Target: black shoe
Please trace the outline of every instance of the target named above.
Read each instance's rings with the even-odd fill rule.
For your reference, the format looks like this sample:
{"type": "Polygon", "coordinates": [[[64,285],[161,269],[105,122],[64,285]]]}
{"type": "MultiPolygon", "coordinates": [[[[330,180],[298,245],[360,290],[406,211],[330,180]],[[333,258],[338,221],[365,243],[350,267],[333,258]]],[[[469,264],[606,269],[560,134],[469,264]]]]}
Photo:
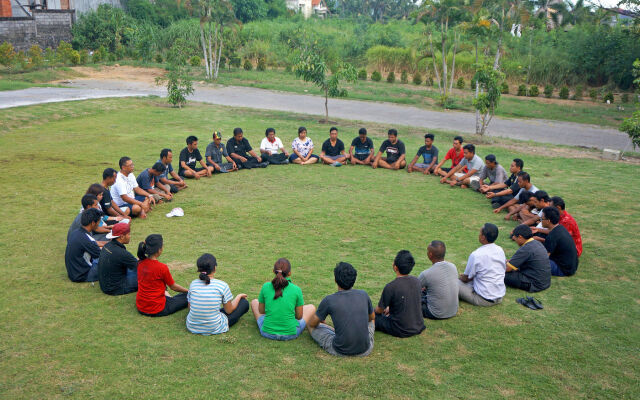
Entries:
{"type": "Polygon", "coordinates": [[[270,164],[267,162],[262,162],[257,165],[258,168],[265,168],[270,164]]]}

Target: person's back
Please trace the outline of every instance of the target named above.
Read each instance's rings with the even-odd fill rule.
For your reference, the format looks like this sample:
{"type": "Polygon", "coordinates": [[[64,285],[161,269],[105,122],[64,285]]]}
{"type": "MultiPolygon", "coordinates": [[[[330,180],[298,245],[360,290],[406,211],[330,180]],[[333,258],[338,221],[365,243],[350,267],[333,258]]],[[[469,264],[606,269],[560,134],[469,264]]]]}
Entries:
{"type": "Polygon", "coordinates": [[[373,308],[370,298],[364,290],[350,289],[348,290],[341,290],[333,294],[326,296],[321,302],[316,312],[321,317],[330,315],[335,329],[335,337],[333,341],[333,349],[340,354],[345,355],[357,355],[365,353],[370,347],[369,330],[369,315],[373,312],[373,308]]]}
{"type": "Polygon", "coordinates": [[[125,244],[129,244],[130,234],[130,228],[128,223],[119,223],[114,226],[111,233],[106,237],[112,240],[103,247],[98,264],[98,274],[101,291],[106,294],[113,295],[121,295],[131,293],[137,291],[137,267],[138,261],[136,257],[127,251],[125,244]]]}
{"type": "Polygon", "coordinates": [[[384,299],[384,303],[388,305],[389,309],[389,315],[392,325],[400,337],[409,337],[420,333],[425,328],[421,308],[421,284],[417,277],[408,275],[399,277],[386,285],[383,291],[381,301],[384,299]]]}
{"type": "Polygon", "coordinates": [[[216,279],[211,279],[209,284],[200,279],[192,281],[189,288],[188,297],[190,309],[186,319],[186,325],[188,330],[193,333],[199,334],[210,335],[223,333],[229,330],[227,317],[221,312],[223,305],[233,299],[229,286],[226,282],[216,279]]]}
{"type": "Polygon", "coordinates": [[[520,273],[526,277],[531,282],[531,287],[527,291],[536,292],[544,290],[550,287],[551,283],[551,272],[547,252],[542,242],[535,240],[531,238],[520,247],[509,261],[509,263],[517,268],[520,273]]]}
{"type": "Polygon", "coordinates": [[[545,239],[544,246],[549,253],[549,259],[555,262],[565,276],[569,276],[574,275],[578,267],[578,260],[577,250],[573,239],[565,227],[561,225],[556,225],[550,232],[545,239]]]}
{"type": "Polygon", "coordinates": [[[288,284],[282,290],[282,295],[274,299],[276,291],[273,286],[272,282],[266,282],[261,289],[258,300],[261,303],[265,304],[265,316],[262,330],[267,333],[274,335],[296,335],[299,324],[295,316],[295,308],[304,304],[302,293],[301,289],[291,282],[291,278],[287,278],[288,284]]]}
{"type": "Polygon", "coordinates": [[[81,210],[76,217],[75,217],[68,230],[67,237],[67,242],[68,242],[72,233],[80,228],[81,228],[81,220],[82,210],[81,210]]]}
{"type": "Polygon", "coordinates": [[[503,297],[507,291],[504,282],[504,277],[506,269],[506,257],[502,248],[494,243],[487,243],[475,250],[469,257],[470,263],[473,262],[473,273],[468,276],[473,278],[473,285],[474,291],[485,299],[492,300],[503,297]]]}
{"type": "Polygon", "coordinates": [[[429,311],[435,318],[442,319],[451,318],[457,314],[459,304],[458,293],[458,273],[454,264],[446,261],[440,261],[435,263],[429,268],[419,275],[419,279],[422,287],[426,288],[427,306],[429,311]]]}

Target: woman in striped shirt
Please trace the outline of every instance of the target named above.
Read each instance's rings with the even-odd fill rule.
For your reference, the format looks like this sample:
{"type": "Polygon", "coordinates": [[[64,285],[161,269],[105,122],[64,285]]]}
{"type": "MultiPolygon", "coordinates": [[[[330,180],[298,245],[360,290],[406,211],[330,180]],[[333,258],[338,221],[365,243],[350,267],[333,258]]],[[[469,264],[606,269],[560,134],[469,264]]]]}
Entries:
{"type": "Polygon", "coordinates": [[[210,254],[206,253],[197,260],[197,267],[200,274],[198,279],[194,280],[190,285],[188,295],[190,310],[186,320],[187,329],[194,334],[211,335],[227,332],[249,308],[249,304],[244,293],[240,294],[233,298],[228,284],[223,281],[214,278],[217,264],[216,258],[210,254]]]}

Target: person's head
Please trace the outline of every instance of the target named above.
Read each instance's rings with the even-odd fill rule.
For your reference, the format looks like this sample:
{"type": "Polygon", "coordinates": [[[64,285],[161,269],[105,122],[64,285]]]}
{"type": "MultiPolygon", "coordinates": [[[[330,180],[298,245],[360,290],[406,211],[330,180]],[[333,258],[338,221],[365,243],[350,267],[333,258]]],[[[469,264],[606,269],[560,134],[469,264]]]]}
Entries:
{"type": "Polygon", "coordinates": [[[82,210],[86,210],[92,208],[98,209],[98,197],[93,194],[88,193],[84,195],[83,195],[81,199],[82,210]]]}
{"type": "Polygon", "coordinates": [[[242,141],[243,137],[243,131],[241,128],[237,127],[238,128],[234,128],[233,132],[233,136],[235,140],[239,142],[242,141]]]}
{"type": "Polygon", "coordinates": [[[172,161],[172,150],[168,148],[165,148],[161,150],[160,157],[161,162],[165,164],[170,164],[172,161]]]}
{"type": "Polygon", "coordinates": [[[275,138],[276,132],[274,128],[267,128],[265,132],[265,137],[266,137],[271,140],[274,140],[275,138]]]}
{"type": "Polygon", "coordinates": [[[102,216],[102,213],[97,209],[93,208],[89,208],[82,211],[80,224],[88,230],[91,231],[95,230],[98,226],[102,216]]]}
{"type": "Polygon", "coordinates": [[[198,143],[198,138],[195,136],[191,135],[187,137],[186,142],[188,149],[191,150],[197,149],[198,143]]]}
{"type": "Polygon", "coordinates": [[[124,156],[126,157],[121,157],[119,161],[119,166],[121,170],[121,171],[124,175],[128,175],[134,171],[134,164],[131,158],[124,156]]]}
{"type": "Polygon", "coordinates": [[[541,221],[544,228],[548,229],[552,229],[556,225],[559,223],[560,217],[560,213],[558,209],[551,206],[549,206],[542,209],[541,221]]]}
{"type": "Polygon", "coordinates": [[[553,206],[557,208],[560,212],[562,214],[565,210],[566,205],[565,204],[564,200],[560,197],[559,196],[555,196],[550,199],[550,200],[553,206]]]}
{"type": "Polygon", "coordinates": [[[427,147],[431,147],[435,138],[433,134],[429,133],[428,133],[424,135],[425,143],[425,144],[427,147]]]}
{"type": "Polygon", "coordinates": [[[336,284],[343,290],[348,290],[352,288],[355,283],[357,276],[357,272],[355,268],[350,264],[345,262],[339,262],[334,269],[334,276],[336,284]]]}
{"type": "Polygon", "coordinates": [[[152,234],[146,237],[145,242],[140,242],[138,248],[137,255],[140,261],[151,257],[157,258],[161,255],[163,248],[163,239],[162,235],[158,234],[152,234]]]}
{"type": "Polygon", "coordinates": [[[196,264],[197,266],[197,270],[199,273],[199,279],[205,282],[207,286],[210,282],[210,276],[216,270],[217,262],[216,258],[212,254],[206,253],[199,257],[196,264]]]}
{"type": "Polygon", "coordinates": [[[533,193],[525,190],[526,191],[521,192],[519,196],[518,203],[521,204],[533,205],[533,200],[531,200],[533,197],[533,193]]]}
{"type": "Polygon", "coordinates": [[[114,225],[113,226],[110,233],[106,235],[108,239],[118,240],[117,241],[123,244],[128,244],[130,241],[130,224],[123,222],[121,222],[114,225]]]}
{"type": "Polygon", "coordinates": [[[551,205],[550,202],[550,198],[547,193],[547,192],[543,191],[539,190],[541,191],[537,191],[534,195],[535,201],[535,207],[539,209],[542,209],[547,206],[551,205]]]}
{"type": "Polygon", "coordinates": [[[330,138],[333,141],[337,139],[338,135],[338,129],[335,127],[331,127],[329,132],[330,138]]]}
{"type": "Polygon", "coordinates": [[[520,188],[522,188],[527,187],[530,183],[530,176],[527,172],[521,171],[517,174],[517,181],[520,188]]]}
{"type": "Polygon", "coordinates": [[[283,289],[290,283],[286,278],[291,274],[291,265],[288,259],[284,258],[280,258],[275,262],[273,269],[275,276],[271,283],[275,291],[274,300],[282,296],[283,289]]]}
{"type": "Polygon", "coordinates": [[[437,263],[435,262],[443,261],[446,253],[446,247],[444,242],[437,240],[433,240],[429,245],[427,250],[427,254],[429,259],[432,263],[437,263]]]}
{"type": "Polygon", "coordinates": [[[394,144],[397,142],[397,138],[398,134],[397,130],[392,128],[388,130],[388,138],[391,143],[394,144]]]}
{"type": "Polygon", "coordinates": [[[485,223],[481,229],[479,236],[480,243],[485,244],[494,243],[498,236],[499,231],[497,226],[493,224],[489,223],[485,223]]]}
{"type": "Polygon", "coordinates": [[[304,140],[306,138],[307,134],[307,130],[304,126],[300,126],[298,129],[298,137],[302,140],[304,140]]]}
{"type": "Polygon", "coordinates": [[[394,260],[394,267],[400,275],[408,275],[412,270],[415,264],[415,260],[411,253],[407,250],[400,250],[397,254],[394,260]]]}
{"type": "Polygon", "coordinates": [[[453,147],[457,153],[460,149],[461,149],[464,141],[462,136],[455,136],[453,140],[453,147]]]}
{"type": "Polygon", "coordinates": [[[464,145],[463,149],[464,157],[468,160],[472,160],[475,155],[475,146],[472,144],[466,144],[468,145],[464,145]]]}
{"type": "Polygon", "coordinates": [[[521,171],[522,171],[524,164],[523,160],[522,160],[518,158],[514,158],[510,166],[510,172],[513,174],[517,174],[521,171]]]}
{"type": "Polygon", "coordinates": [[[522,224],[513,229],[512,236],[513,240],[521,247],[528,239],[532,238],[533,234],[531,228],[524,224],[522,224]]]}
{"type": "Polygon", "coordinates": [[[491,154],[485,156],[485,163],[486,167],[492,170],[496,167],[498,163],[496,158],[495,155],[491,154]]]}
{"type": "Polygon", "coordinates": [[[364,127],[359,129],[358,133],[360,137],[361,138],[365,138],[367,136],[367,132],[366,127],[365,129],[364,127]]]}
{"type": "Polygon", "coordinates": [[[158,176],[162,174],[164,171],[164,164],[161,163],[163,162],[157,162],[149,169],[149,173],[154,176],[158,176]]]}
{"type": "Polygon", "coordinates": [[[104,187],[97,183],[93,183],[95,184],[91,184],[87,190],[86,194],[90,194],[95,196],[99,202],[100,201],[101,201],[103,194],[104,187]]]}
{"type": "Polygon", "coordinates": [[[114,184],[117,176],[117,172],[115,169],[111,168],[106,168],[103,172],[103,182],[108,186],[110,186],[114,184]]]}

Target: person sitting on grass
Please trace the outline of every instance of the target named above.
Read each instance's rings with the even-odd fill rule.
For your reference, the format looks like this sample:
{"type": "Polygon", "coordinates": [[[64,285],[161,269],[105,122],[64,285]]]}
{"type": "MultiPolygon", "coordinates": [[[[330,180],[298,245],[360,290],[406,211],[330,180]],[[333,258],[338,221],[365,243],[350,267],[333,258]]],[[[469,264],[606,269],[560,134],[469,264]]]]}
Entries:
{"type": "Polygon", "coordinates": [[[480,192],[486,194],[486,198],[491,200],[492,206],[493,209],[497,208],[513,198],[514,196],[520,189],[518,184],[517,175],[522,169],[524,164],[522,159],[517,158],[512,161],[510,168],[510,177],[503,183],[496,182],[495,184],[480,186],[480,192]]]}
{"type": "Polygon", "coordinates": [[[403,338],[420,334],[425,328],[422,312],[421,301],[421,284],[417,277],[409,275],[415,264],[414,258],[408,250],[401,250],[396,256],[393,265],[393,270],[396,274],[396,279],[386,285],[383,290],[379,303],[375,310],[375,329],[393,336],[403,338]]]}
{"type": "Polygon", "coordinates": [[[331,127],[330,130],[329,139],[325,140],[322,146],[320,157],[324,164],[331,165],[335,167],[343,166],[349,159],[350,155],[345,153],[345,147],[343,142],[338,137],[338,129],[335,127],[331,127]]]}
{"type": "Polygon", "coordinates": [[[535,200],[534,193],[527,191],[523,191],[525,192],[519,193],[517,204],[513,207],[511,209],[504,218],[506,220],[510,220],[522,222],[524,221],[520,216],[523,215],[529,216],[529,210],[533,210],[535,207],[535,200]]]}
{"type": "Polygon", "coordinates": [[[281,165],[289,163],[289,153],[284,149],[283,144],[280,138],[276,137],[276,133],[274,128],[267,128],[265,132],[265,138],[261,140],[260,149],[262,158],[270,164],[281,165]]]}
{"type": "Polygon", "coordinates": [[[207,145],[205,153],[206,162],[208,166],[213,167],[213,173],[224,173],[237,171],[238,167],[235,161],[229,155],[227,151],[226,146],[222,144],[222,137],[220,132],[214,131],[212,135],[213,141],[207,145]]]}
{"type": "MultiPolygon", "coordinates": [[[[173,198],[170,190],[168,191],[162,190],[165,186],[159,184],[159,178],[165,168],[161,162],[156,162],[152,167],[144,170],[140,173],[136,179],[139,187],[152,195],[156,203],[163,201],[170,202],[173,198]]],[[[138,196],[135,196],[138,200],[142,199],[138,196]]]]}
{"type": "Polygon", "coordinates": [[[311,336],[321,348],[331,355],[340,356],[366,356],[370,354],[374,347],[375,316],[371,300],[366,292],[362,290],[352,289],[357,277],[357,271],[351,264],[344,262],[339,262],[334,269],[334,278],[339,290],[335,293],[327,296],[320,302],[317,310],[311,317],[307,326],[311,336]],[[331,316],[334,328],[324,323],[327,316],[331,316]]]}
{"type": "Polygon", "coordinates": [[[187,137],[186,142],[187,146],[181,152],[179,158],[179,169],[178,176],[185,178],[190,178],[198,180],[202,177],[211,176],[213,172],[213,167],[207,166],[201,155],[201,154],[198,148],[198,138],[192,135],[187,137]],[[195,165],[200,162],[201,168],[195,165]]]}
{"type": "Polygon", "coordinates": [[[102,188],[102,199],[99,200],[102,211],[110,216],[115,217],[127,218],[131,211],[129,207],[122,210],[113,201],[111,196],[110,187],[115,184],[117,176],[117,171],[112,168],[106,168],[103,172],[103,179],[101,184],[102,188]]]}
{"type": "Polygon", "coordinates": [[[130,215],[142,218],[146,218],[146,214],[151,210],[151,204],[156,204],[152,195],[139,187],[136,178],[133,173],[134,169],[134,162],[128,157],[123,157],[118,161],[121,169],[118,173],[115,183],[111,188],[111,196],[115,204],[122,210],[127,207],[131,209],[130,215]]]}
{"type": "Polygon", "coordinates": [[[134,255],[127,251],[125,245],[130,242],[130,224],[122,222],[113,226],[112,231],[106,236],[110,241],[103,247],[98,264],[98,275],[102,292],[109,295],[122,295],[134,292],[138,290],[137,271],[138,261],[134,255]]]}
{"type": "Polygon", "coordinates": [[[269,339],[283,341],[295,339],[302,333],[311,317],[315,312],[315,307],[311,304],[305,306],[301,289],[291,282],[291,263],[285,258],[279,258],[273,268],[275,276],[271,282],[267,282],[262,286],[258,299],[254,299],[251,303],[251,308],[262,336],[269,339]]]}
{"type": "Polygon", "coordinates": [[[239,127],[233,129],[233,137],[229,139],[226,145],[227,151],[230,156],[235,162],[239,170],[240,169],[264,168],[268,165],[252,148],[249,142],[243,135],[243,130],[239,127]]]}
{"type": "Polygon", "coordinates": [[[406,152],[404,143],[397,138],[398,134],[397,129],[388,129],[388,139],[383,142],[372,164],[373,168],[381,167],[382,168],[398,170],[404,168],[406,165],[406,152]],[[386,158],[381,156],[386,152],[386,158]]]}
{"type": "Polygon", "coordinates": [[[136,306],[140,314],[152,317],[160,317],[172,314],[187,307],[188,306],[187,295],[188,290],[175,282],[171,274],[167,265],[158,261],[159,258],[163,251],[163,239],[161,235],[157,234],[150,234],[144,241],[139,243],[137,254],[139,261],[137,269],[138,281],[138,290],[136,298],[136,306]],[[167,285],[171,289],[181,293],[172,297],[166,289],[167,285]]]}
{"type": "Polygon", "coordinates": [[[464,154],[462,146],[464,141],[462,136],[456,136],[453,140],[453,147],[449,149],[444,158],[436,165],[435,170],[435,174],[444,177],[452,169],[456,167],[464,157],[464,154]],[[447,160],[451,160],[451,168],[443,167],[443,166],[447,160]]]}
{"type": "Polygon", "coordinates": [[[578,268],[579,260],[575,243],[570,234],[564,226],[560,225],[560,213],[556,207],[545,207],[542,211],[542,224],[549,232],[543,243],[549,255],[552,276],[571,276],[575,274],[578,268]]]}
{"type": "Polygon", "coordinates": [[[211,254],[205,252],[196,262],[199,278],[191,282],[187,297],[189,304],[189,312],[186,319],[186,327],[191,333],[205,335],[213,335],[227,332],[249,309],[249,304],[244,293],[239,294],[234,298],[227,283],[214,278],[217,265],[216,258],[211,254]]]}
{"type": "Polygon", "coordinates": [[[319,159],[318,155],[313,154],[314,147],[313,142],[307,135],[307,129],[302,126],[298,128],[298,138],[294,139],[292,143],[292,148],[293,154],[290,155],[289,160],[291,163],[295,163],[301,165],[315,164],[319,159]]]}
{"type": "MultiPolygon", "coordinates": [[[[524,171],[520,171],[517,175],[517,181],[519,189],[512,199],[507,201],[498,207],[494,209],[494,213],[499,213],[506,208],[510,214],[515,208],[519,208],[518,205],[521,193],[528,191],[535,194],[539,189],[533,185],[530,181],[530,175],[524,171]]],[[[501,196],[501,192],[496,195],[501,196]]]]}
{"type": "Polygon", "coordinates": [[[506,268],[506,257],[502,248],[494,243],[498,236],[499,231],[497,226],[487,222],[480,231],[478,240],[483,245],[470,254],[464,273],[459,276],[458,286],[460,299],[475,306],[489,307],[501,303],[506,291],[504,280],[506,268]]]}
{"type": "Polygon", "coordinates": [[[99,200],[94,194],[85,194],[81,199],[82,208],[69,227],[67,235],[67,241],[72,233],[82,227],[81,220],[83,211],[89,209],[95,209],[100,212],[100,222],[94,231],[90,232],[90,234],[95,240],[106,241],[106,234],[111,230],[106,226],[99,226],[103,224],[105,216],[99,209],[99,200]]]}
{"type": "Polygon", "coordinates": [[[449,183],[451,187],[458,185],[462,188],[467,188],[472,182],[479,181],[480,172],[484,168],[484,164],[480,157],[475,154],[475,146],[472,144],[468,144],[463,147],[464,157],[460,163],[441,178],[440,183],[449,183]],[[467,173],[463,172],[466,167],[467,173]]]}
{"type": "MultiPolygon", "coordinates": [[[[188,187],[184,181],[174,170],[172,166],[172,150],[167,148],[161,150],[159,162],[161,162],[165,168],[159,178],[159,184],[169,187],[169,192],[173,194],[188,187]],[[170,175],[173,179],[169,179],[170,175]]],[[[167,191],[166,188],[163,190],[167,191]]]]}
{"type": "Polygon", "coordinates": [[[533,239],[533,234],[531,228],[524,224],[516,226],[512,233],[513,240],[518,244],[519,248],[507,263],[504,281],[507,286],[531,292],[538,292],[549,288],[551,283],[551,273],[549,259],[546,249],[542,243],[533,239]]]}
{"type": "MultiPolygon", "coordinates": [[[[557,208],[560,214],[560,219],[559,223],[566,228],[575,243],[578,257],[580,257],[582,253],[582,241],[580,232],[576,221],[565,209],[565,202],[561,197],[555,196],[550,199],[550,205],[557,208]]],[[[549,231],[543,227],[532,228],[534,234],[541,235],[548,235],[549,231]]]]}
{"type": "Polygon", "coordinates": [[[458,273],[455,265],[449,262],[444,260],[446,249],[444,242],[438,240],[434,240],[428,245],[427,256],[432,263],[431,267],[421,272],[418,278],[421,284],[423,293],[422,300],[422,309],[423,317],[435,320],[442,319],[447,319],[453,317],[457,314],[459,304],[458,297],[458,273]]]}
{"type": "MultiPolygon", "coordinates": [[[[95,183],[89,186],[86,193],[95,196],[98,202],[95,208],[99,209],[103,214],[102,221],[105,223],[100,225],[102,226],[105,224],[109,226],[113,225],[126,218],[120,215],[115,216],[111,216],[104,211],[106,210],[102,207],[105,189],[101,184],[95,183]]],[[[106,230],[105,233],[109,233],[106,230]]],[[[108,201],[111,203],[111,200],[108,201]]]]}
{"type": "Polygon", "coordinates": [[[371,165],[373,161],[374,157],[374,148],[373,141],[367,137],[367,130],[364,128],[360,128],[359,131],[358,137],[353,139],[349,150],[349,156],[352,165],[371,165]]]}
{"type": "Polygon", "coordinates": [[[65,265],[69,279],[73,282],[93,282],[98,280],[98,263],[101,252],[101,247],[106,243],[102,242],[98,242],[91,236],[91,232],[95,230],[98,226],[101,218],[101,212],[94,208],[89,208],[81,212],[81,227],[71,232],[68,238],[65,253],[65,265]]]}
{"type": "Polygon", "coordinates": [[[485,193],[491,189],[494,185],[501,184],[503,185],[507,178],[505,169],[497,161],[495,155],[491,154],[485,156],[485,164],[480,173],[478,181],[472,181],[471,184],[472,189],[485,193]],[[488,177],[489,183],[485,182],[488,177]]]}
{"type": "Polygon", "coordinates": [[[428,133],[424,135],[425,141],[425,146],[420,147],[416,155],[406,170],[410,173],[414,171],[421,172],[427,175],[434,173],[438,158],[438,151],[437,147],[433,146],[434,136],[433,134],[428,133]],[[423,163],[416,163],[420,157],[423,157],[423,163]]]}
{"type": "Polygon", "coordinates": [[[528,214],[520,214],[524,224],[528,226],[536,226],[532,228],[535,240],[543,241],[546,236],[546,232],[539,231],[542,227],[541,219],[542,209],[552,205],[547,192],[540,190],[533,194],[531,200],[533,208],[532,207],[528,214]]]}

